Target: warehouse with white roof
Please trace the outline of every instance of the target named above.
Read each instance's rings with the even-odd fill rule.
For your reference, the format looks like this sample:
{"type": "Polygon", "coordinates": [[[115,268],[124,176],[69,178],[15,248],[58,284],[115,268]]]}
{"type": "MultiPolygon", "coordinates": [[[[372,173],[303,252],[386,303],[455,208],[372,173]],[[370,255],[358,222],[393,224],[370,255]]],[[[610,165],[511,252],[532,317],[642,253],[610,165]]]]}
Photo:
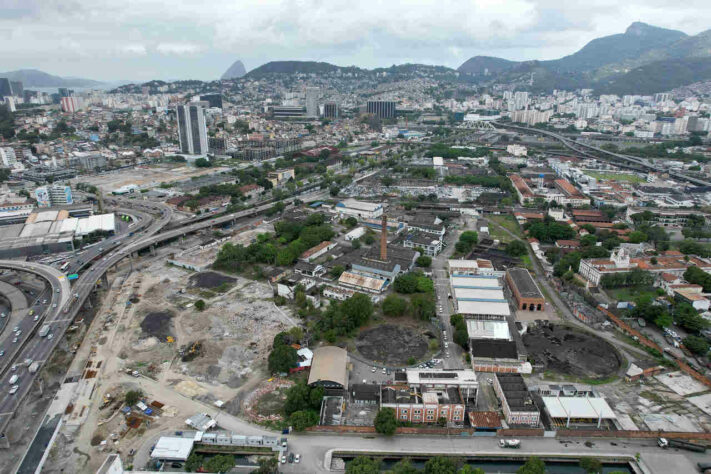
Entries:
{"type": "Polygon", "coordinates": [[[604,421],[616,420],[616,415],[604,399],[597,397],[587,397],[574,396],[570,397],[542,397],[545,409],[555,426],[568,428],[572,424],[576,426],[595,424],[599,429],[604,421]]]}
{"type": "Polygon", "coordinates": [[[478,319],[504,319],[511,315],[509,304],[504,295],[502,285],[497,277],[493,275],[484,275],[474,274],[454,276],[450,277],[451,287],[451,293],[457,312],[466,316],[478,319]]]}

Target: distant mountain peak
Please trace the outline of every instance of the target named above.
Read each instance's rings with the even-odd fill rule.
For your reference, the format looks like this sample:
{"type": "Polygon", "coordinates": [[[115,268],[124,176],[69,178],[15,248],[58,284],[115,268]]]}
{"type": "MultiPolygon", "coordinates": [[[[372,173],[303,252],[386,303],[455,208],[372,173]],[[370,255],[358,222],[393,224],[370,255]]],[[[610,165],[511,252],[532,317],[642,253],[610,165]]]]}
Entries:
{"type": "Polygon", "coordinates": [[[221,77],[222,80],[241,78],[246,74],[246,70],[241,60],[236,60],[221,77]]]}
{"type": "Polygon", "coordinates": [[[14,81],[22,81],[24,88],[41,87],[91,87],[101,85],[101,82],[87,79],[72,77],[61,77],[52,75],[36,69],[21,69],[16,71],[0,72],[0,77],[5,77],[14,81]]]}
{"type": "Polygon", "coordinates": [[[647,24],[647,23],[636,21],[638,22],[634,22],[626,29],[624,34],[630,36],[641,36],[658,34],[666,32],[673,32],[683,37],[688,35],[676,30],[671,30],[647,24]]]}

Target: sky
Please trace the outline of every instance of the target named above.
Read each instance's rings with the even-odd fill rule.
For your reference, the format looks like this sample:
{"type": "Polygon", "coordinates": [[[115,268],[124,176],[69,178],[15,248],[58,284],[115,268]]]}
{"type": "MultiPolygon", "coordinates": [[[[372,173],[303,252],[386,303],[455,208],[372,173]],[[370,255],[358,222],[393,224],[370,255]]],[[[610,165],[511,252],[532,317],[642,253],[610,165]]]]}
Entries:
{"type": "Polygon", "coordinates": [[[35,68],[52,74],[108,81],[130,80],[134,81],[191,79],[216,80],[236,59],[241,59],[248,70],[272,60],[307,60],[324,61],[343,66],[383,67],[410,62],[456,67],[474,55],[497,56],[512,60],[553,59],[572,53],[596,37],[623,32],[634,20],[695,34],[711,27],[711,8],[708,0],[521,0],[175,0],[0,0],[0,71],[35,68]]]}

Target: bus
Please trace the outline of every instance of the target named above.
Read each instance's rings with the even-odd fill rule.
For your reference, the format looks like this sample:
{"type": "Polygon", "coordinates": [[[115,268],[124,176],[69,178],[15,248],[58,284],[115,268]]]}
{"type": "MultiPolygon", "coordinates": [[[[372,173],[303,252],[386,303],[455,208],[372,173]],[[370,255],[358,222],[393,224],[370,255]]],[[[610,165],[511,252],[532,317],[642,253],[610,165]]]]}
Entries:
{"type": "Polygon", "coordinates": [[[67,261],[60,267],[60,271],[64,272],[69,266],[71,264],[67,261]]]}

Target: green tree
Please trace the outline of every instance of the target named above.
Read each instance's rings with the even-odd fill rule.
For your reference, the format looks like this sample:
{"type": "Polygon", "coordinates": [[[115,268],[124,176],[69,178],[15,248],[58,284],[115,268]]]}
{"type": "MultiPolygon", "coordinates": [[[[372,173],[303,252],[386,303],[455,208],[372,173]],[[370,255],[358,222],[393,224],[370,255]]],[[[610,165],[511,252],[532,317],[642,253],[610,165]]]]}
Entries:
{"type": "Polygon", "coordinates": [[[526,463],[517,470],[517,474],[545,474],[545,463],[537,457],[533,456],[526,461],[526,463]]]}
{"type": "Polygon", "coordinates": [[[475,468],[469,465],[465,464],[465,465],[461,467],[457,473],[458,474],[486,474],[484,470],[480,468],[475,468]]]}
{"type": "Polygon", "coordinates": [[[522,256],[527,254],[527,249],[525,244],[521,241],[517,240],[513,240],[507,244],[506,248],[506,252],[513,257],[517,257],[522,256]]]}
{"type": "Polygon", "coordinates": [[[422,255],[417,258],[416,262],[417,266],[421,267],[428,268],[430,267],[432,262],[432,258],[428,256],[424,255],[422,255]]]}
{"type": "Polygon", "coordinates": [[[394,434],[397,428],[397,421],[396,417],[395,410],[391,408],[381,408],[378,412],[375,418],[374,423],[375,429],[378,433],[390,436],[394,434]]]}
{"type": "Polygon", "coordinates": [[[350,228],[351,228],[355,227],[358,223],[358,221],[355,217],[351,216],[350,216],[346,219],[345,220],[345,225],[350,228]]]}
{"type": "Polygon", "coordinates": [[[286,345],[281,345],[274,348],[269,355],[268,360],[268,366],[271,373],[276,373],[289,372],[290,369],[296,367],[298,362],[297,351],[293,347],[286,345]]]}
{"type": "Polygon", "coordinates": [[[361,326],[369,320],[373,313],[373,304],[371,299],[366,295],[361,293],[357,293],[345,301],[341,305],[341,309],[343,313],[350,321],[354,323],[356,327],[361,326]]]}
{"type": "Polygon", "coordinates": [[[259,457],[258,462],[259,468],[255,470],[251,471],[251,474],[278,474],[279,460],[274,456],[269,457],[259,457]]]}
{"type": "Polygon", "coordinates": [[[407,301],[403,298],[399,297],[394,294],[389,294],[385,299],[382,304],[383,313],[389,316],[401,316],[406,313],[407,307],[407,301]]]}
{"type": "Polygon", "coordinates": [[[194,472],[198,470],[202,465],[203,461],[203,457],[193,452],[189,456],[186,461],[184,465],[184,470],[187,472],[194,472]]]}
{"type": "Polygon", "coordinates": [[[700,336],[690,335],[683,339],[683,344],[688,350],[697,355],[703,356],[707,354],[709,350],[709,344],[706,339],[700,336]]]}
{"type": "Polygon", "coordinates": [[[380,462],[373,459],[365,456],[358,456],[349,463],[347,464],[345,472],[347,474],[379,474],[380,470],[379,468],[380,462]]]}
{"type": "Polygon", "coordinates": [[[197,310],[199,311],[203,311],[206,307],[206,303],[201,299],[199,300],[197,300],[194,305],[197,310]]]}
{"type": "Polygon", "coordinates": [[[341,274],[345,271],[345,268],[341,265],[334,265],[329,272],[330,275],[335,278],[339,278],[341,274]]]}
{"type": "Polygon", "coordinates": [[[295,412],[291,414],[289,418],[289,422],[293,429],[297,431],[302,431],[308,427],[318,424],[319,420],[319,413],[314,410],[301,410],[295,412]]]}
{"type": "Polygon", "coordinates": [[[205,158],[202,158],[202,157],[195,160],[195,166],[201,168],[206,168],[211,166],[211,165],[210,161],[205,158]]]}
{"type": "Polygon", "coordinates": [[[648,237],[646,236],[648,235],[641,231],[632,231],[628,236],[630,244],[631,243],[639,243],[646,242],[648,237]]]}
{"type": "Polygon", "coordinates": [[[673,314],[675,319],[680,326],[688,330],[696,333],[709,327],[709,322],[701,316],[698,313],[689,303],[679,303],[674,308],[673,314]]]}
{"type": "Polygon", "coordinates": [[[406,273],[408,274],[401,275],[396,278],[393,284],[395,291],[402,294],[408,294],[417,292],[418,284],[418,278],[416,274],[412,273],[406,273]]]}
{"type": "Polygon", "coordinates": [[[387,474],[418,474],[419,470],[412,465],[409,458],[404,458],[393,466],[391,470],[387,471],[387,474]]]}
{"type": "Polygon", "coordinates": [[[440,456],[436,456],[431,458],[425,463],[424,472],[426,474],[456,474],[457,470],[457,466],[455,460],[449,457],[440,456]]]}
{"type": "Polygon", "coordinates": [[[143,392],[139,390],[131,390],[125,393],[124,400],[126,404],[126,405],[131,406],[135,405],[138,401],[140,401],[143,396],[143,392]]]}
{"type": "Polygon", "coordinates": [[[579,464],[581,468],[585,470],[589,474],[595,474],[602,473],[603,466],[601,461],[599,459],[590,457],[584,457],[579,460],[579,464]]]}
{"type": "Polygon", "coordinates": [[[235,459],[233,455],[227,455],[219,454],[210,458],[204,463],[203,467],[205,471],[210,472],[225,473],[231,470],[235,465],[235,459]]]}

